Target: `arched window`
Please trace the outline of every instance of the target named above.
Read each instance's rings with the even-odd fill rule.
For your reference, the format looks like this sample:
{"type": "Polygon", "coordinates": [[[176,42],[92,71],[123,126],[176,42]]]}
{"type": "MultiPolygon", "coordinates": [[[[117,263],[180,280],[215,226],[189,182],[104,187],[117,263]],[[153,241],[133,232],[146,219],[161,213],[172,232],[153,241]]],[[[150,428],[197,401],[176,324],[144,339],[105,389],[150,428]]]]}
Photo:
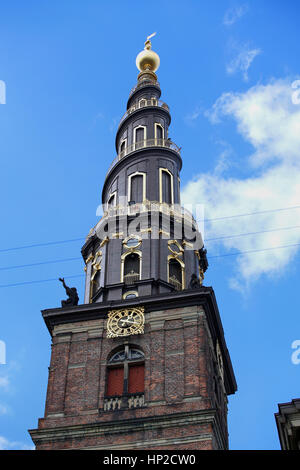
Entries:
{"type": "Polygon", "coordinates": [[[147,105],[147,100],[144,98],[142,98],[139,102],[139,107],[143,107],[147,105]]]}
{"type": "Polygon", "coordinates": [[[146,199],[146,173],[142,172],[136,172],[128,176],[128,192],[129,202],[134,204],[141,203],[146,199]]]}
{"type": "Polygon", "coordinates": [[[108,411],[112,409],[120,409],[121,405],[130,408],[139,407],[144,404],[144,375],[145,370],[144,361],[144,355],[142,351],[126,344],[122,349],[113,354],[108,361],[107,368],[107,372],[106,393],[104,403],[104,409],[108,411]]]}
{"type": "Polygon", "coordinates": [[[130,201],[131,202],[138,203],[142,203],[143,201],[143,176],[141,175],[136,175],[132,177],[131,182],[130,201]]]}
{"type": "Polygon", "coordinates": [[[121,143],[120,146],[119,154],[119,158],[123,158],[124,157],[126,153],[127,141],[125,138],[121,143]]]}
{"type": "Polygon", "coordinates": [[[132,299],[138,297],[138,292],[136,291],[128,291],[123,294],[123,299],[132,299]]]}
{"type": "Polygon", "coordinates": [[[146,135],[146,126],[139,126],[135,128],[134,129],[134,137],[135,149],[138,149],[143,147],[144,145],[145,147],[146,135]]]}
{"type": "Polygon", "coordinates": [[[159,175],[160,197],[160,203],[174,204],[174,201],[173,180],[173,176],[171,172],[167,169],[163,168],[159,168],[159,175]]]}
{"type": "Polygon", "coordinates": [[[162,145],[162,139],[164,139],[164,129],[162,125],[158,123],[155,123],[155,128],[154,130],[156,142],[158,145],[162,145]]]}
{"type": "Polygon", "coordinates": [[[171,256],[168,260],[168,282],[174,286],[176,290],[183,290],[184,288],[184,263],[175,258],[171,256]]]}
{"type": "Polygon", "coordinates": [[[107,205],[108,205],[108,208],[110,208],[114,206],[116,206],[116,195],[117,193],[115,192],[111,194],[110,194],[107,205]]]}
{"type": "Polygon", "coordinates": [[[140,253],[136,252],[130,252],[125,255],[122,259],[122,263],[121,282],[123,282],[127,285],[129,285],[133,284],[137,281],[140,280],[141,264],[141,260],[140,253]]]}

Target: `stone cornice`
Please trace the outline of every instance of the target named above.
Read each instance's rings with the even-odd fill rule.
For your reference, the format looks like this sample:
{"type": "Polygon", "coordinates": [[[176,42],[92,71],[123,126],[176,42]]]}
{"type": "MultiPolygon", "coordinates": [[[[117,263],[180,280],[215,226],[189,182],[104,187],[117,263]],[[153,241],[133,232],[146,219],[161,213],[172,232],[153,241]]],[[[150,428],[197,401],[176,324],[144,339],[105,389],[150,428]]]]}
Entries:
{"type": "Polygon", "coordinates": [[[210,409],[208,410],[200,410],[192,412],[188,412],[174,413],[165,415],[128,419],[113,421],[76,425],[65,426],[42,429],[34,429],[28,430],[31,436],[33,441],[36,445],[51,441],[62,441],[67,438],[70,439],[94,437],[117,434],[126,434],[131,433],[133,429],[135,432],[159,429],[164,428],[176,427],[177,428],[195,424],[199,425],[204,424],[212,424],[218,441],[219,439],[220,448],[225,448],[225,443],[221,436],[216,410],[210,409]]]}

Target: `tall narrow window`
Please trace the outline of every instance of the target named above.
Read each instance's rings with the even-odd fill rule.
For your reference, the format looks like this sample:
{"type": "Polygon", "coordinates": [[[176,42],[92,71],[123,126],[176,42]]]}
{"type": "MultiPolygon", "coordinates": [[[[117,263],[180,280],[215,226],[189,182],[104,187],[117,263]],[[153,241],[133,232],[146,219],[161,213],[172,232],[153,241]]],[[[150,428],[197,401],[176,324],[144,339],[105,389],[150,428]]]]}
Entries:
{"type": "Polygon", "coordinates": [[[167,169],[161,168],[158,170],[160,171],[159,175],[160,197],[160,202],[163,203],[172,204],[174,203],[173,180],[173,176],[171,172],[167,169]]]}
{"type": "Polygon", "coordinates": [[[184,265],[174,258],[170,258],[168,264],[168,282],[174,286],[176,290],[182,290],[184,287],[184,265]]]}
{"type": "Polygon", "coordinates": [[[136,175],[131,178],[130,202],[138,203],[142,203],[143,201],[143,175],[136,175]]]}
{"type": "Polygon", "coordinates": [[[122,158],[125,156],[126,152],[126,140],[124,140],[121,142],[120,149],[119,157],[122,158]]]}
{"type": "Polygon", "coordinates": [[[133,204],[142,203],[146,198],[146,173],[140,172],[136,172],[128,176],[128,188],[129,202],[133,204]]]}
{"type": "Polygon", "coordinates": [[[171,177],[168,173],[164,172],[162,172],[162,202],[164,202],[170,204],[171,204],[171,177]]]}
{"type": "Polygon", "coordinates": [[[157,123],[155,123],[155,134],[156,144],[159,145],[163,145],[163,143],[162,139],[164,139],[164,130],[162,125],[157,123]]]}
{"type": "Polygon", "coordinates": [[[140,126],[134,129],[134,135],[135,149],[137,149],[141,148],[145,145],[146,135],[146,127],[144,126],[140,126]]]}
{"type": "Polygon", "coordinates": [[[124,268],[123,282],[128,285],[134,284],[136,281],[140,280],[140,257],[138,253],[128,253],[124,260],[124,268]]]}
{"type": "Polygon", "coordinates": [[[115,192],[111,194],[108,200],[108,208],[110,208],[116,205],[116,192],[115,192]]]}

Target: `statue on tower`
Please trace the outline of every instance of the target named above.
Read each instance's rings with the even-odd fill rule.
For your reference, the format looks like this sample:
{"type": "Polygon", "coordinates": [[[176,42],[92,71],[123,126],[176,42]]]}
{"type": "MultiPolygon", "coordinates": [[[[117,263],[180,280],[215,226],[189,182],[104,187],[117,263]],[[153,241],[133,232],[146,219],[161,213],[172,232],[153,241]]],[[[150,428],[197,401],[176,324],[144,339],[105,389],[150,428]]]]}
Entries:
{"type": "Polygon", "coordinates": [[[197,289],[201,287],[201,284],[196,274],[192,274],[191,277],[189,287],[191,289],[197,289]]]}
{"type": "Polygon", "coordinates": [[[79,297],[77,291],[78,290],[74,287],[71,288],[66,285],[64,279],[65,278],[59,278],[59,281],[62,282],[63,285],[66,291],[67,296],[68,294],[68,299],[66,300],[62,300],[61,302],[61,306],[64,307],[70,306],[74,306],[78,305],[79,297]]]}

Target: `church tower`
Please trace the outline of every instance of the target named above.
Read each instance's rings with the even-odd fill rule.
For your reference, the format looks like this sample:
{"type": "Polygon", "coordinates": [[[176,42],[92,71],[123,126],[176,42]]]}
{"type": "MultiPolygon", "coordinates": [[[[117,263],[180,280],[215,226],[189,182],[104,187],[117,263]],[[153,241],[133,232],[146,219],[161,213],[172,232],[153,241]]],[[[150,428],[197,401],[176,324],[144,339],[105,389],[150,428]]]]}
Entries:
{"type": "Polygon", "coordinates": [[[42,314],[52,339],[52,350],[44,418],[39,419],[38,428],[29,431],[37,449],[108,449],[112,450],[145,449],[153,450],[228,449],[227,410],[227,396],[236,392],[236,384],[213,289],[203,286],[204,273],[208,265],[201,235],[194,216],[180,206],[180,172],[182,165],[180,149],[168,136],[171,117],[169,106],[161,100],[161,89],[155,73],[159,66],[159,57],[151,48],[151,36],[146,39],[144,50],[135,58],[139,73],[137,83],[130,92],[126,111],[119,124],[115,139],[117,155],[107,172],[102,193],[103,217],[89,233],[82,249],[86,275],[84,304],[76,305],[76,291],[67,291],[69,298],[61,308],[43,310],[42,314]]]}

